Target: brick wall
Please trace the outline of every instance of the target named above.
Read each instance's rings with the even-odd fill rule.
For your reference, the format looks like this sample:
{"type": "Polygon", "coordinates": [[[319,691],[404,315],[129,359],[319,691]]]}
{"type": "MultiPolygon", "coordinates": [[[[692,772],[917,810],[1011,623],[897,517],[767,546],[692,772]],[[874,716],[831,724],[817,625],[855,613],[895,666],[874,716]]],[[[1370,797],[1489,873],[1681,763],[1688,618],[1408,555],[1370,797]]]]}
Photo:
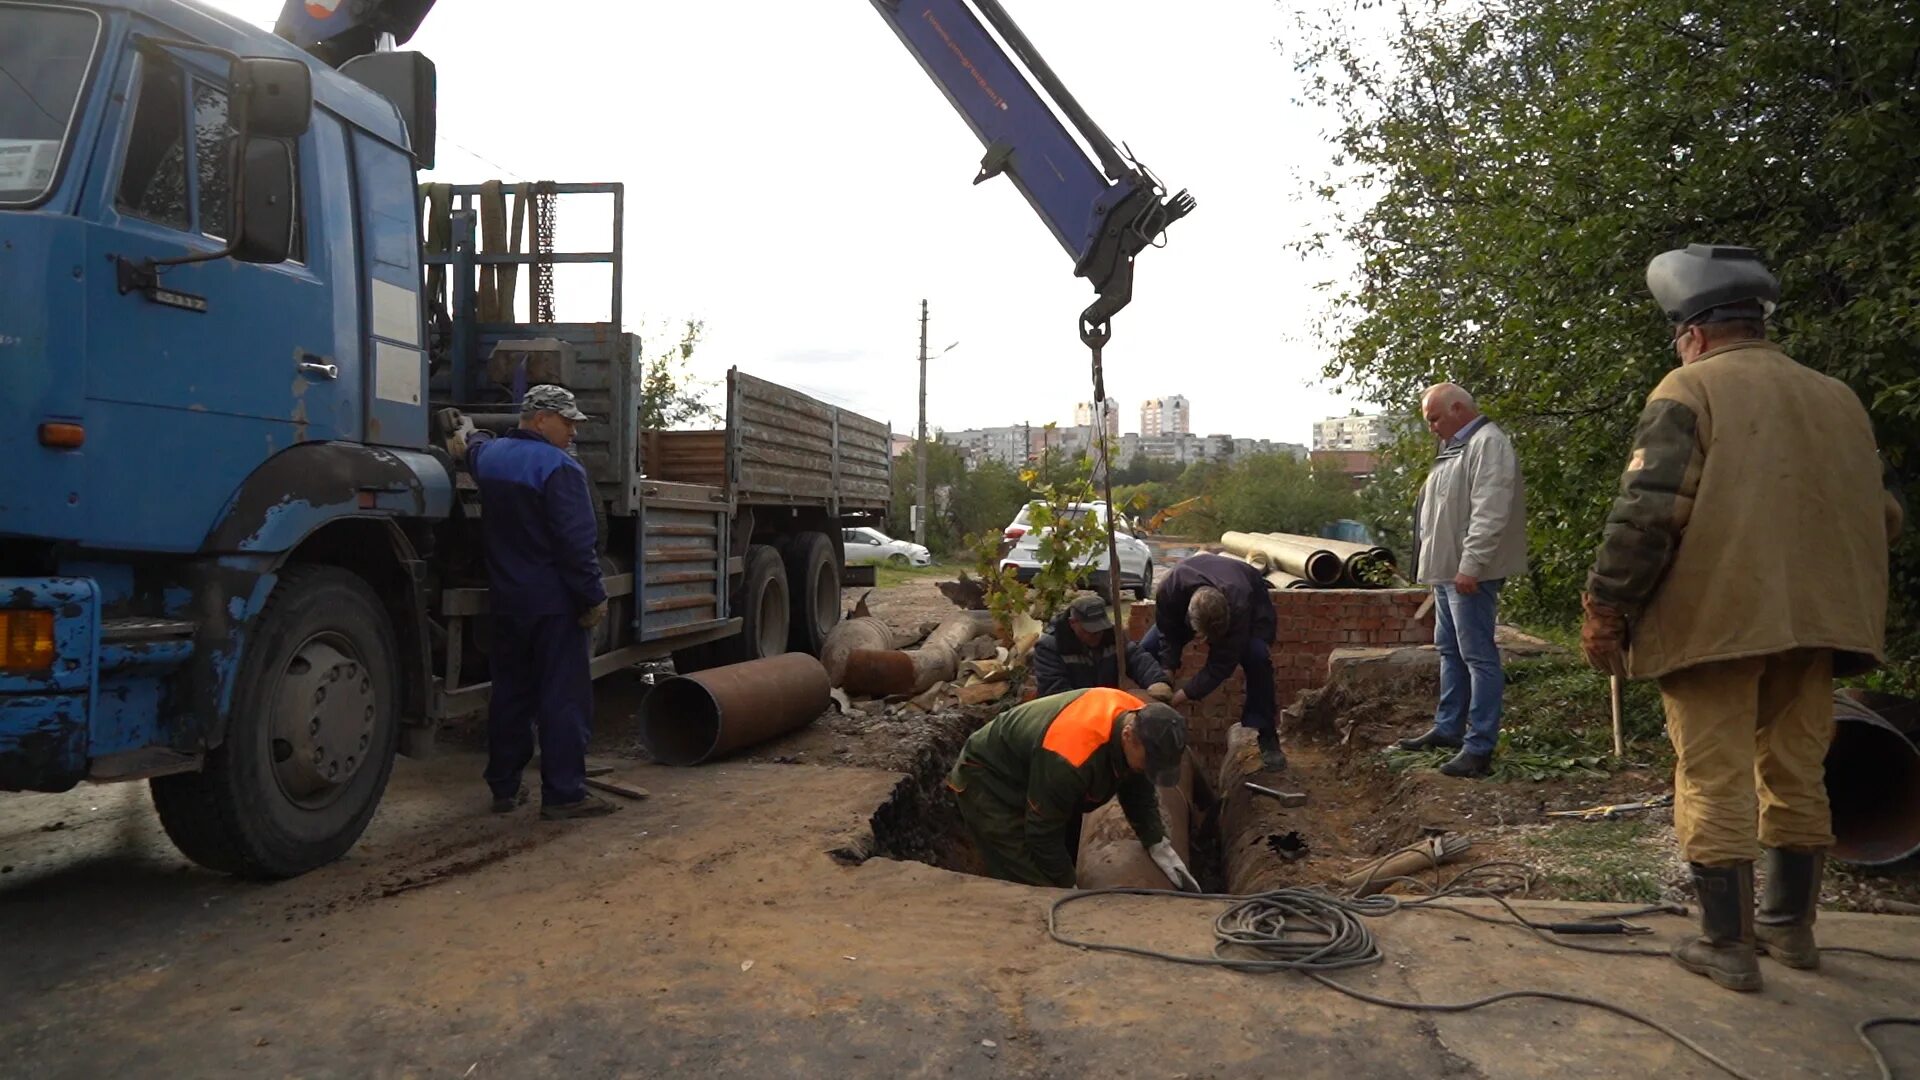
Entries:
{"type": "MultiPolygon", "coordinates": [[[[1417,622],[1413,616],[1429,592],[1417,590],[1281,590],[1270,593],[1276,613],[1276,639],[1271,651],[1275,670],[1278,708],[1286,708],[1300,692],[1320,686],[1326,681],[1328,655],[1337,648],[1429,644],[1432,640],[1431,618],[1417,622]]],[[[1215,770],[1225,755],[1227,730],[1239,721],[1245,702],[1244,675],[1237,671],[1205,701],[1186,705],[1190,741],[1209,770],[1215,770]]],[[[1156,608],[1151,601],[1130,606],[1129,639],[1137,641],[1153,623],[1156,608]]],[[[1190,644],[1181,664],[1182,681],[1205,665],[1208,650],[1203,646],[1190,644]]]]}

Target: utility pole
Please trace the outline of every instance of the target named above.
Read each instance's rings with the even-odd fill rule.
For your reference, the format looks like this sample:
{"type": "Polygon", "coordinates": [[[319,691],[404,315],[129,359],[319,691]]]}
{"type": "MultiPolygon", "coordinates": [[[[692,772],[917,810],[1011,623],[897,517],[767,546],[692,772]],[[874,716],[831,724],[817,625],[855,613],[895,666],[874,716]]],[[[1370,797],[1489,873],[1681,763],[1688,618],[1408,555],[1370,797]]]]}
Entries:
{"type": "Polygon", "coordinates": [[[914,543],[924,546],[929,500],[927,462],[928,453],[926,404],[927,398],[928,330],[928,302],[924,298],[921,305],[920,324],[919,370],[919,421],[916,454],[917,511],[914,515],[914,543]]]}

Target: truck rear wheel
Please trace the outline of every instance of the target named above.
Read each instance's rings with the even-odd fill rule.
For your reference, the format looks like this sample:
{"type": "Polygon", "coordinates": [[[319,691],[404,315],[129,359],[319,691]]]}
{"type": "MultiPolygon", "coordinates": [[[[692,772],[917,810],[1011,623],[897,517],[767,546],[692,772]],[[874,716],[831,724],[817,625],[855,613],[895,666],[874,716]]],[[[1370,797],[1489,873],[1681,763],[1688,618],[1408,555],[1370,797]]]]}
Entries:
{"type": "Polygon", "coordinates": [[[805,652],[818,657],[824,648],[826,637],[841,620],[841,592],[839,566],[831,540],[822,533],[802,533],[785,539],[781,549],[791,594],[791,630],[787,644],[790,651],[805,652]]]}
{"type": "Polygon", "coordinates": [[[730,614],[743,620],[740,634],[693,649],[675,652],[676,670],[682,673],[780,655],[786,652],[790,628],[790,595],[784,563],[778,550],[769,545],[752,545],[746,554],[742,580],[731,599],[730,614]]]}
{"type": "Polygon", "coordinates": [[[151,796],[168,835],[187,858],[209,868],[246,877],[270,879],[296,876],[340,857],[357,841],[374,813],[390,776],[399,733],[395,635],[377,597],[358,576],[330,566],[298,566],[285,571],[250,633],[234,693],[231,726],[222,745],[209,753],[202,772],[152,779],[151,796]]]}

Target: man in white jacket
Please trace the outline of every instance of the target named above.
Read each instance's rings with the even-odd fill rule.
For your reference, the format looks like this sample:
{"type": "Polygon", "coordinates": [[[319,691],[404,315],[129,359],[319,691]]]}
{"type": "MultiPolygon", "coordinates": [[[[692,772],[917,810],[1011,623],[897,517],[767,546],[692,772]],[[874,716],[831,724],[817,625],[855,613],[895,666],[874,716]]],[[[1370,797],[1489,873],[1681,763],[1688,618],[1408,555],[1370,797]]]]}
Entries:
{"type": "Polygon", "coordinates": [[[1419,582],[1434,588],[1437,647],[1441,655],[1440,697],[1432,727],[1423,734],[1397,742],[1401,749],[1417,750],[1443,747],[1459,750],[1439,771],[1449,776],[1479,778],[1488,775],[1498,739],[1505,679],[1495,638],[1498,593],[1505,579],[1526,571],[1525,489],[1514,448],[1506,433],[1479,413],[1471,395],[1456,384],[1444,383],[1428,388],[1420,403],[1428,427],[1441,441],[1441,448],[1415,506],[1416,567],[1419,582]]]}

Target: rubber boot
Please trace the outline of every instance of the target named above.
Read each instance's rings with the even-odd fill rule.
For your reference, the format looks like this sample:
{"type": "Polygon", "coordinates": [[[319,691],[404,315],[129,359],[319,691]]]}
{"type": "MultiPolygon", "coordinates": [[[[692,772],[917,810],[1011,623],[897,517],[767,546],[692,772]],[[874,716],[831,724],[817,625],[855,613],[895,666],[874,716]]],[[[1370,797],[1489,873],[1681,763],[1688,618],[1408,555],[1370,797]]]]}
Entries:
{"type": "Polygon", "coordinates": [[[1765,886],[1755,923],[1755,935],[1761,949],[1785,966],[1810,971],[1819,967],[1820,954],[1813,931],[1825,859],[1825,849],[1793,849],[1767,848],[1764,852],[1765,886]]]}
{"type": "Polygon", "coordinates": [[[1277,740],[1277,733],[1270,731],[1258,732],[1257,742],[1264,768],[1270,770],[1286,770],[1288,761],[1277,740]]]}
{"type": "Polygon", "coordinates": [[[1763,986],[1755,949],[1753,894],[1753,862],[1741,862],[1726,866],[1706,866],[1690,862],[1693,883],[1701,906],[1702,936],[1676,946],[1671,955],[1677,964],[1689,971],[1707,976],[1722,987],[1738,991],[1757,991],[1763,986]]]}

